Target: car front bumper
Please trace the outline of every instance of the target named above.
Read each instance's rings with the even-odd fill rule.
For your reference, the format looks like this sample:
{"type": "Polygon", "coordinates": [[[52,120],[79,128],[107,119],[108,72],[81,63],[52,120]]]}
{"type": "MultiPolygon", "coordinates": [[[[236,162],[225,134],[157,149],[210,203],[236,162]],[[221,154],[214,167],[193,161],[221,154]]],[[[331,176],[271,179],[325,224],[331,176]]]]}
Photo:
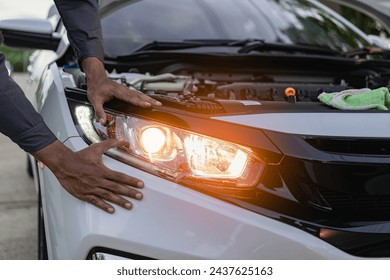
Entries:
{"type": "MultiPolygon", "coordinates": [[[[164,259],[352,259],[357,258],[338,249],[318,238],[304,231],[281,222],[244,209],[136,169],[104,155],[104,162],[107,167],[137,177],[145,182],[143,201],[133,201],[134,207],[130,212],[117,206],[114,214],[108,214],[92,205],[74,198],[65,191],[47,167],[40,170],[40,176],[49,258],[56,259],[86,259],[93,251],[104,250],[120,257],[164,259]]],[[[80,150],[87,146],[80,136],[67,139],[65,144],[73,150],[80,150]]]]}

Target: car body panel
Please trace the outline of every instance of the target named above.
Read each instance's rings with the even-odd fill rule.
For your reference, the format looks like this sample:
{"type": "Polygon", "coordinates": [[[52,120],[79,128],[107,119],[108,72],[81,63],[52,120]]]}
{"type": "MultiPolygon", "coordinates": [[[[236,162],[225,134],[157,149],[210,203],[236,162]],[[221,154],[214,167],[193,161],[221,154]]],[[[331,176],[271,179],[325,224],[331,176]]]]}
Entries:
{"type": "MultiPolygon", "coordinates": [[[[48,222],[47,232],[49,253],[50,258],[61,259],[85,259],[90,250],[97,246],[113,249],[147,257],[165,259],[279,259],[283,250],[283,259],[350,259],[354,257],[341,251],[301,230],[260,215],[162,179],[145,173],[104,156],[104,163],[109,168],[130,174],[148,182],[143,191],[145,197],[142,201],[134,203],[134,208],[129,211],[117,207],[116,214],[110,215],[87,203],[76,200],[63,189],[48,169],[41,170],[41,185],[46,202],[45,211],[48,222]],[[57,205],[46,205],[55,201],[57,205]]],[[[71,138],[64,143],[72,149],[78,150],[87,146],[81,138],[71,138]]]]}
{"type": "Polygon", "coordinates": [[[69,109],[61,105],[67,103],[64,93],[64,87],[63,83],[66,83],[69,74],[59,70],[56,64],[52,63],[49,67],[48,70],[43,73],[42,78],[43,81],[42,86],[39,91],[39,95],[37,95],[37,110],[44,116],[56,116],[52,118],[46,118],[45,122],[47,125],[53,132],[59,140],[63,142],[69,137],[80,136],[73,124],[69,109]]]}
{"type": "MultiPolygon", "coordinates": [[[[388,112],[359,111],[349,112],[333,109],[319,103],[316,97],[320,90],[336,91],[355,86],[385,86],[389,80],[389,61],[373,58],[365,53],[353,55],[305,46],[275,42],[268,44],[261,39],[207,42],[203,45],[195,45],[181,49],[180,42],[156,43],[139,46],[139,51],[123,57],[109,57],[106,62],[110,79],[127,86],[136,86],[136,81],[144,79],[138,89],[163,102],[163,107],[143,110],[114,100],[105,106],[105,110],[118,117],[130,116],[149,121],[208,139],[225,141],[224,145],[238,147],[252,156],[251,161],[260,162],[252,172],[259,175],[256,183],[252,186],[213,184],[206,180],[191,184],[179,177],[172,178],[129,161],[109,151],[102,158],[108,168],[139,178],[145,182],[143,201],[132,201],[134,206],[131,212],[117,207],[115,214],[110,215],[90,204],[76,199],[66,192],[48,168],[34,164],[38,192],[41,196],[48,255],[50,259],[90,259],[95,252],[103,251],[117,257],[143,259],[359,259],[372,257],[389,258],[388,233],[384,232],[389,228],[387,182],[389,170],[389,146],[386,141],[389,137],[390,116],[388,112]],[[301,92],[292,101],[283,94],[289,85],[301,92]],[[199,96],[185,96],[186,82],[197,88],[199,96]],[[377,149],[363,148],[371,144],[378,145],[377,149]],[[159,74],[169,74],[168,78],[158,79],[159,74]],[[148,79],[158,80],[149,84],[148,79]],[[332,141],[339,143],[335,148],[332,141]]],[[[87,99],[85,80],[69,47],[63,27],[59,24],[55,31],[63,36],[55,52],[39,51],[32,61],[31,70],[40,81],[36,95],[37,108],[54,134],[70,149],[78,152],[92,143],[75,117],[74,108],[80,105],[93,108],[87,99]]],[[[368,36],[338,15],[332,13],[334,21],[345,24],[359,39],[357,45],[370,42],[368,36]]],[[[296,13],[296,23],[300,28],[307,22],[303,20],[314,16],[309,8],[296,13]]],[[[101,1],[114,3],[113,8],[120,8],[126,1],[101,1]]],[[[293,25],[289,23],[283,31],[287,33],[293,25]]],[[[127,1],[136,5],[143,1],[127,1]]],[[[310,0],[316,7],[324,6],[310,0]]],[[[219,5],[220,1],[212,1],[212,5],[219,5]]],[[[324,8],[326,14],[331,10],[324,8]]]]}
{"type": "Polygon", "coordinates": [[[258,128],[274,131],[301,135],[322,136],[353,137],[386,138],[390,138],[390,131],[387,129],[390,125],[390,114],[384,112],[375,114],[343,112],[337,112],[333,113],[276,113],[236,116],[232,116],[214,117],[215,119],[258,128]],[[303,127],[302,123],[306,124],[303,127]]]}

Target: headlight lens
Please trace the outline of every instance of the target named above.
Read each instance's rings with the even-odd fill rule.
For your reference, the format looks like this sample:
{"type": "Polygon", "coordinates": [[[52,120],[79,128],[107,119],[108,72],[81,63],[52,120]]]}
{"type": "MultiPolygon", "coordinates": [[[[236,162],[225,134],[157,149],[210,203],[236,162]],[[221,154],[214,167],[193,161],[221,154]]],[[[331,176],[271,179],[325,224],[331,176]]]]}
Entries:
{"type": "Polygon", "coordinates": [[[78,123],[85,137],[91,142],[99,142],[105,139],[121,139],[130,143],[125,147],[110,150],[108,154],[136,167],[166,178],[186,184],[192,184],[197,183],[227,187],[251,188],[257,185],[264,168],[264,162],[257,158],[250,149],[230,142],[203,135],[145,119],[132,116],[119,115],[111,112],[107,112],[107,122],[104,126],[94,120],[92,107],[81,105],[75,107],[75,115],[78,123]]]}

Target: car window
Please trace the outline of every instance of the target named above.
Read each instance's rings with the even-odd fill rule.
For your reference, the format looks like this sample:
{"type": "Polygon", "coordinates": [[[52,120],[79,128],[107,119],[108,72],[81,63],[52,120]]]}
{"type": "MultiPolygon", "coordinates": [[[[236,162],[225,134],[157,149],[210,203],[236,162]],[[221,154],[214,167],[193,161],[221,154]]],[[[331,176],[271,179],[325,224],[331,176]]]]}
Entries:
{"type": "Polygon", "coordinates": [[[230,39],[234,40],[251,39],[262,39],[268,42],[279,42],[291,44],[301,44],[328,47],[338,51],[345,51],[355,48],[362,47],[368,44],[365,37],[340,18],[321,9],[311,1],[301,0],[172,0],[168,1],[154,0],[142,0],[138,1],[114,1],[111,10],[110,5],[106,6],[102,16],[102,24],[105,50],[108,57],[114,57],[128,54],[141,45],[153,41],[178,41],[196,39],[230,39]]]}
{"type": "Polygon", "coordinates": [[[320,1],[340,14],[351,22],[367,34],[374,35],[381,39],[390,49],[390,28],[381,22],[378,18],[366,11],[362,8],[358,6],[354,7],[353,4],[351,7],[330,1],[322,0],[320,1]]]}

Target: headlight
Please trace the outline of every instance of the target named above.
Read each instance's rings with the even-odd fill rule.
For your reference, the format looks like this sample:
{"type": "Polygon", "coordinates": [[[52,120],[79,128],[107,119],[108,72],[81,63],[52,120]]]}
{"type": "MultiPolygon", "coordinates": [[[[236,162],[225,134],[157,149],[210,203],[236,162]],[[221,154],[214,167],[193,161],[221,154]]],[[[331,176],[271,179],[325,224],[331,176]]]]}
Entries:
{"type": "Polygon", "coordinates": [[[230,142],[199,134],[153,121],[132,116],[119,115],[111,112],[107,112],[107,122],[104,126],[96,121],[91,107],[80,105],[75,107],[75,116],[84,136],[91,142],[98,142],[108,138],[126,140],[129,144],[125,147],[110,150],[108,154],[136,167],[171,180],[185,184],[196,184],[220,186],[234,188],[251,188],[257,185],[264,168],[264,163],[254,155],[250,149],[230,142]]]}

